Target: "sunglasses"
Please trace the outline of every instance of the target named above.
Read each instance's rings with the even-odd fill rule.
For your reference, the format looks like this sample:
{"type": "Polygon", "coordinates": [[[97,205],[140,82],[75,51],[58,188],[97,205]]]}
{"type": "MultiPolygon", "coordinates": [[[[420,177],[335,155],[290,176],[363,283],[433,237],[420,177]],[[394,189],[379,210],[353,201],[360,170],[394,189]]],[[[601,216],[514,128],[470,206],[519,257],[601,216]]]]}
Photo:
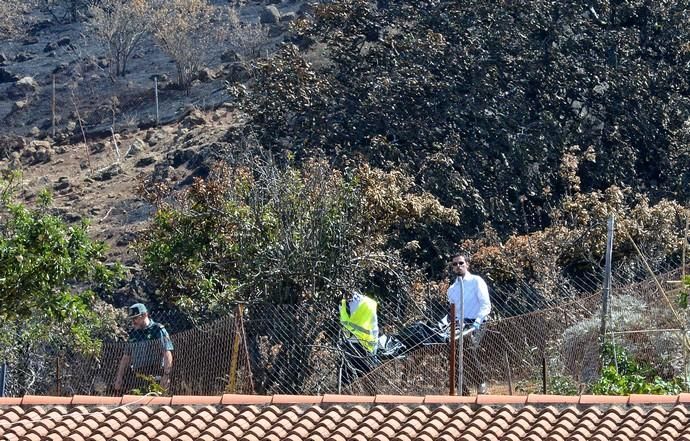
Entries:
{"type": "Polygon", "coordinates": [[[452,262],[452,266],[462,266],[466,264],[466,262],[452,262]]]}

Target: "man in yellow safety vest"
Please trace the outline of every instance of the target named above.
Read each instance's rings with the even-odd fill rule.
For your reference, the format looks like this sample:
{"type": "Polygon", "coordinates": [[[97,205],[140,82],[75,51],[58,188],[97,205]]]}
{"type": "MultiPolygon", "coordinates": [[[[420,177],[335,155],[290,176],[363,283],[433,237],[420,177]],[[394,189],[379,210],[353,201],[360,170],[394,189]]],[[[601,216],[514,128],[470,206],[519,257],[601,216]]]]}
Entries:
{"type": "Polygon", "coordinates": [[[349,385],[357,376],[364,375],[372,370],[375,365],[379,334],[377,312],[377,302],[356,290],[343,291],[343,297],[340,307],[340,321],[345,337],[345,359],[346,365],[343,371],[343,385],[349,385]]]}

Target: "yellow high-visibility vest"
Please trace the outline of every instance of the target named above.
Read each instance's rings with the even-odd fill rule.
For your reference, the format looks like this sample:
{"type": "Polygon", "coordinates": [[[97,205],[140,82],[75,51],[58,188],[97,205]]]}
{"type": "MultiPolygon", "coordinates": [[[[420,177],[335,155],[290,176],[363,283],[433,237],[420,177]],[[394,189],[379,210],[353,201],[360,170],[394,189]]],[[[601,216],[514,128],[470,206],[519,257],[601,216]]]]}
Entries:
{"type": "Polygon", "coordinates": [[[352,315],[348,315],[347,308],[347,304],[345,299],[342,300],[340,310],[340,321],[346,333],[356,337],[360,344],[367,350],[373,354],[376,350],[378,329],[375,330],[377,305],[376,301],[363,295],[361,301],[352,315]]]}

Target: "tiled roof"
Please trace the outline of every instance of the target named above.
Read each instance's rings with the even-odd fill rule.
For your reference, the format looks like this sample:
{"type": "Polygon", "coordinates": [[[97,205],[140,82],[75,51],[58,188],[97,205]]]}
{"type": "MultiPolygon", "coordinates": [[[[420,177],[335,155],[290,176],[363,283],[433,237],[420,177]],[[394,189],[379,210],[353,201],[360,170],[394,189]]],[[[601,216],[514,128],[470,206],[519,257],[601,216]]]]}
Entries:
{"type": "Polygon", "coordinates": [[[690,393],[676,396],[656,396],[634,395],[622,397],[585,396],[573,397],[540,395],[518,396],[498,396],[486,395],[475,397],[429,396],[421,397],[399,396],[252,396],[244,395],[149,397],[128,396],[117,398],[91,396],[0,398],[0,440],[35,441],[43,440],[96,441],[154,440],[207,441],[215,440],[272,441],[328,440],[332,441],[445,440],[544,440],[565,441],[690,440],[690,393]]]}

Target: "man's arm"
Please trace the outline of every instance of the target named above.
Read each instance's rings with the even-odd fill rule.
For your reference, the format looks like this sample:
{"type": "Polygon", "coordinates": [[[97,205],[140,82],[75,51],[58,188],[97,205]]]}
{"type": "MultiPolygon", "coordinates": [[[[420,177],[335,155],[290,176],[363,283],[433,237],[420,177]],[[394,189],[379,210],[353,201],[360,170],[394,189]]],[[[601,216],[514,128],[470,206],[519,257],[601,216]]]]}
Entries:
{"type": "Polygon", "coordinates": [[[119,392],[122,387],[122,383],[125,371],[130,366],[131,360],[131,356],[128,354],[123,354],[118,367],[115,379],[114,386],[115,391],[119,392]]]}
{"type": "Polygon", "coordinates": [[[172,367],[173,362],[173,358],[172,351],[166,349],[163,355],[163,374],[160,383],[161,387],[167,390],[170,385],[170,378],[172,367]]]}
{"type": "Polygon", "coordinates": [[[160,385],[163,389],[169,389],[171,372],[172,371],[173,357],[172,352],[174,348],[172,341],[167,331],[164,326],[160,325],[161,343],[163,347],[163,374],[161,378],[160,385]]]}
{"type": "Polygon", "coordinates": [[[478,281],[478,291],[479,311],[477,315],[476,320],[479,324],[483,323],[489,314],[491,310],[491,304],[489,294],[488,287],[484,280],[480,278],[478,281]]]}

